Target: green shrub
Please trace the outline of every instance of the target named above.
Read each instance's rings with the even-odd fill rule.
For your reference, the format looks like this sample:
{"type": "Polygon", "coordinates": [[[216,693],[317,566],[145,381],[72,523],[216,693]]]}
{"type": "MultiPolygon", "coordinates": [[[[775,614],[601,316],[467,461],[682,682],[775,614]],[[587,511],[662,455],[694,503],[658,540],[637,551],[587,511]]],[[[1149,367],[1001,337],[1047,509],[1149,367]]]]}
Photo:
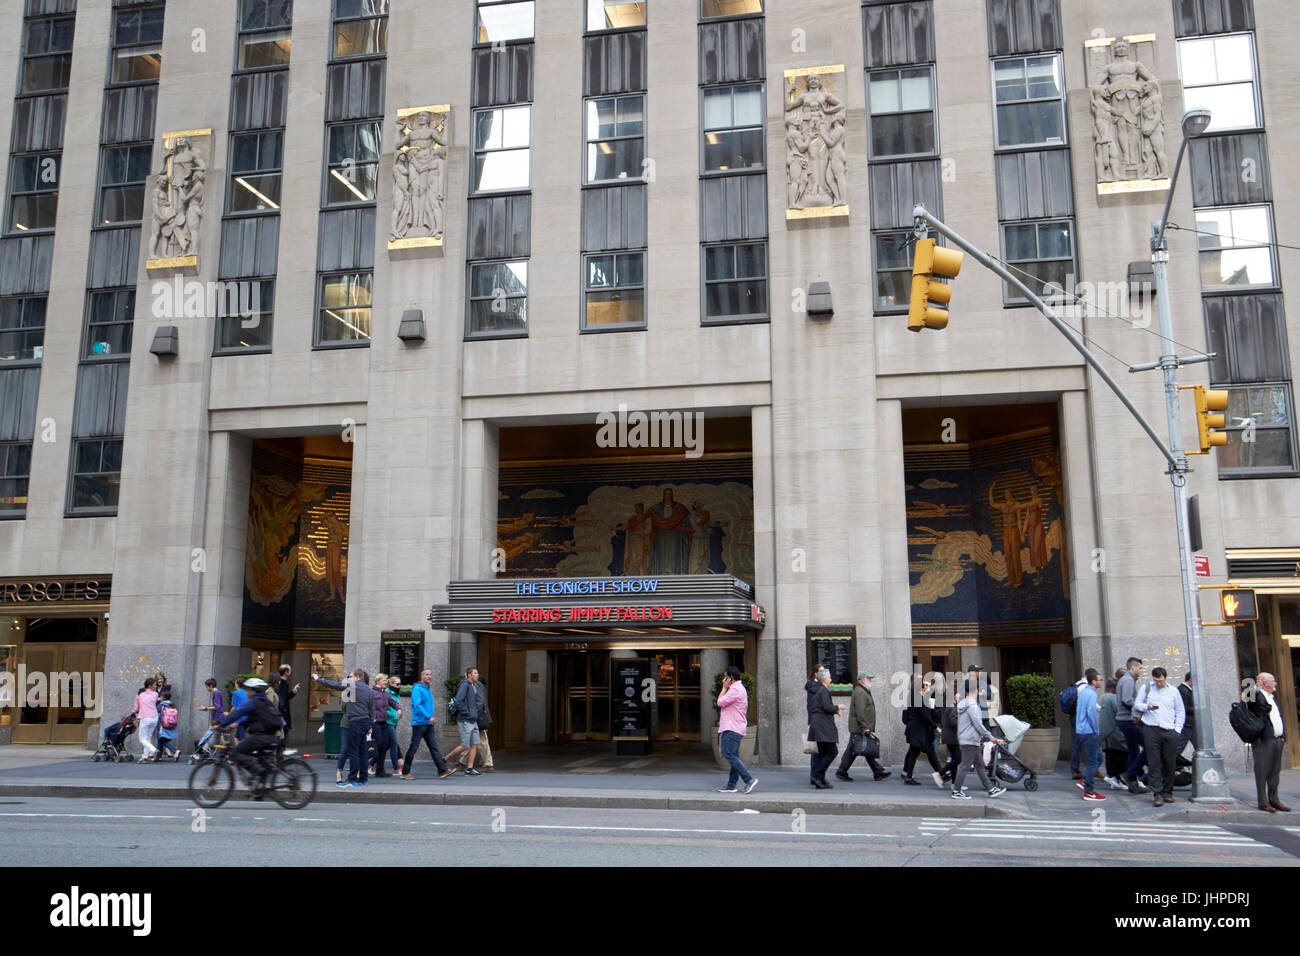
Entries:
{"type": "Polygon", "coordinates": [[[1026,722],[1034,729],[1045,729],[1054,726],[1054,704],[1055,693],[1051,677],[1031,674],[1011,677],[1004,682],[1007,698],[1007,707],[1013,715],[1026,722]]]}

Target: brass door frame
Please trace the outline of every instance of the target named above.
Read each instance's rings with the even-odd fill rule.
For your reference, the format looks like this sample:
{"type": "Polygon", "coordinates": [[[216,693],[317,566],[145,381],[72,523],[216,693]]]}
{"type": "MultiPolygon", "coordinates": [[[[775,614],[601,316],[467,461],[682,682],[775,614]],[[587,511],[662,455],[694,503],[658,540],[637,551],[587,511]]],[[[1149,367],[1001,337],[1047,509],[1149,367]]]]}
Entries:
{"type": "MultiPolygon", "coordinates": [[[[674,665],[673,700],[673,727],[671,731],[664,729],[664,722],[660,721],[660,729],[655,740],[701,741],[703,733],[703,705],[698,683],[695,688],[694,698],[698,709],[697,724],[701,729],[694,733],[682,733],[680,729],[683,701],[690,702],[692,694],[681,694],[681,682],[676,678],[681,671],[680,660],[694,654],[700,654],[700,649],[683,650],[669,649],[656,653],[652,659],[657,663],[660,657],[672,656],[674,665]]],[[[656,708],[663,699],[663,683],[656,678],[656,708]]]]}
{"type": "MultiPolygon", "coordinates": [[[[91,674],[94,681],[101,669],[99,665],[99,643],[25,643],[18,646],[17,665],[26,668],[30,672],[41,670],[47,675],[46,700],[59,689],[48,685],[48,677],[54,673],[74,671],[91,674]],[[31,668],[30,663],[32,654],[50,654],[49,668],[31,668]]],[[[88,728],[99,723],[99,719],[86,716],[76,723],[60,723],[58,719],[59,708],[47,707],[46,720],[42,723],[24,725],[21,721],[26,688],[17,688],[11,723],[13,744],[87,744],[88,728]]],[[[98,693],[103,694],[103,687],[95,687],[98,693]]]]}
{"type": "Polygon", "coordinates": [[[610,739],[608,724],[604,733],[592,732],[593,690],[603,693],[607,698],[609,693],[608,679],[603,687],[593,684],[593,667],[608,667],[608,653],[599,651],[588,653],[576,651],[556,651],[552,666],[556,678],[554,698],[555,730],[552,738],[558,742],[566,742],[610,739]],[[585,682],[582,686],[581,698],[585,701],[586,732],[576,733],[571,730],[569,721],[571,700],[575,697],[574,686],[568,683],[565,665],[567,661],[575,658],[582,659],[585,665],[585,682]],[[599,666],[594,662],[601,660],[599,666]]]}

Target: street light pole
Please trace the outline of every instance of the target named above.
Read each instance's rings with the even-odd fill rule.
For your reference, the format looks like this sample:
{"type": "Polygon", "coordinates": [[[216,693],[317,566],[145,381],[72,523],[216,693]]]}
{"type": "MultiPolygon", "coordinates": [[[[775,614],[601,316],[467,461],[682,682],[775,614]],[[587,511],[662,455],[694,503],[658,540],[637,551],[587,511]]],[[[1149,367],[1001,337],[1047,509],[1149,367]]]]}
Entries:
{"type": "Polygon", "coordinates": [[[1150,244],[1155,296],[1158,308],[1161,354],[1158,367],[1162,368],[1169,429],[1169,449],[1177,459],[1167,470],[1174,490],[1175,507],[1187,645],[1193,680],[1193,705],[1197,719],[1193,776],[1193,800],[1230,800],[1223,758],[1215,748],[1211,713],[1208,704],[1207,673],[1199,608],[1199,591],[1194,577],[1190,535],[1187,479],[1190,469],[1183,446],[1177,374],[1180,362],[1176,356],[1167,271],[1168,253],[1165,234],[1177,180],[1189,140],[1203,133],[1211,118],[1208,110],[1192,110],[1183,117],[1183,135],[1162,218],[1153,224],[1150,244]]]}

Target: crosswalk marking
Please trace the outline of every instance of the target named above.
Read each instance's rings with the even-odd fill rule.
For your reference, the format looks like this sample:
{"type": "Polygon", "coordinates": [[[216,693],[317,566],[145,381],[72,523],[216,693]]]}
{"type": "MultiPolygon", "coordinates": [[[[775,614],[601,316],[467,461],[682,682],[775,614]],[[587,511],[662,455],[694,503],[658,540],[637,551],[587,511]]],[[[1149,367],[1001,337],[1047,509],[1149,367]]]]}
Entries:
{"type": "Polygon", "coordinates": [[[1132,842],[1145,838],[1159,841],[1161,845],[1178,845],[1208,847],[1258,848],[1267,844],[1225,830],[1215,824],[1154,824],[1127,822],[1106,823],[1072,820],[1067,821],[1027,820],[924,818],[918,827],[923,836],[942,836],[964,839],[1049,841],[1058,842],[1132,842]]]}

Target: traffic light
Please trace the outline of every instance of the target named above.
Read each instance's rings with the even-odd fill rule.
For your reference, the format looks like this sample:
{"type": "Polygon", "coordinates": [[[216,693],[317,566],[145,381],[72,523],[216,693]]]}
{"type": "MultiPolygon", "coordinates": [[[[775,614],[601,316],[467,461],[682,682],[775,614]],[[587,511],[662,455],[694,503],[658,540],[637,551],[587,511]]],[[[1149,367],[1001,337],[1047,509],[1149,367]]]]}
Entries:
{"type": "Polygon", "coordinates": [[[1233,588],[1226,588],[1220,590],[1221,618],[1224,623],[1234,623],[1258,620],[1256,593],[1253,589],[1233,588]]]}
{"type": "Polygon", "coordinates": [[[1194,387],[1200,454],[1207,454],[1212,447],[1227,445],[1228,437],[1225,432],[1214,430],[1223,428],[1226,423],[1225,415],[1213,413],[1227,409],[1229,398],[1229,391],[1208,389],[1198,385],[1194,387]]]}
{"type": "Polygon", "coordinates": [[[948,310],[931,306],[931,302],[946,306],[951,299],[951,286],[937,279],[950,279],[958,276],[964,255],[960,251],[937,247],[934,239],[922,239],[916,243],[908,323],[908,330],[918,332],[923,328],[944,329],[948,322],[948,310]]]}

